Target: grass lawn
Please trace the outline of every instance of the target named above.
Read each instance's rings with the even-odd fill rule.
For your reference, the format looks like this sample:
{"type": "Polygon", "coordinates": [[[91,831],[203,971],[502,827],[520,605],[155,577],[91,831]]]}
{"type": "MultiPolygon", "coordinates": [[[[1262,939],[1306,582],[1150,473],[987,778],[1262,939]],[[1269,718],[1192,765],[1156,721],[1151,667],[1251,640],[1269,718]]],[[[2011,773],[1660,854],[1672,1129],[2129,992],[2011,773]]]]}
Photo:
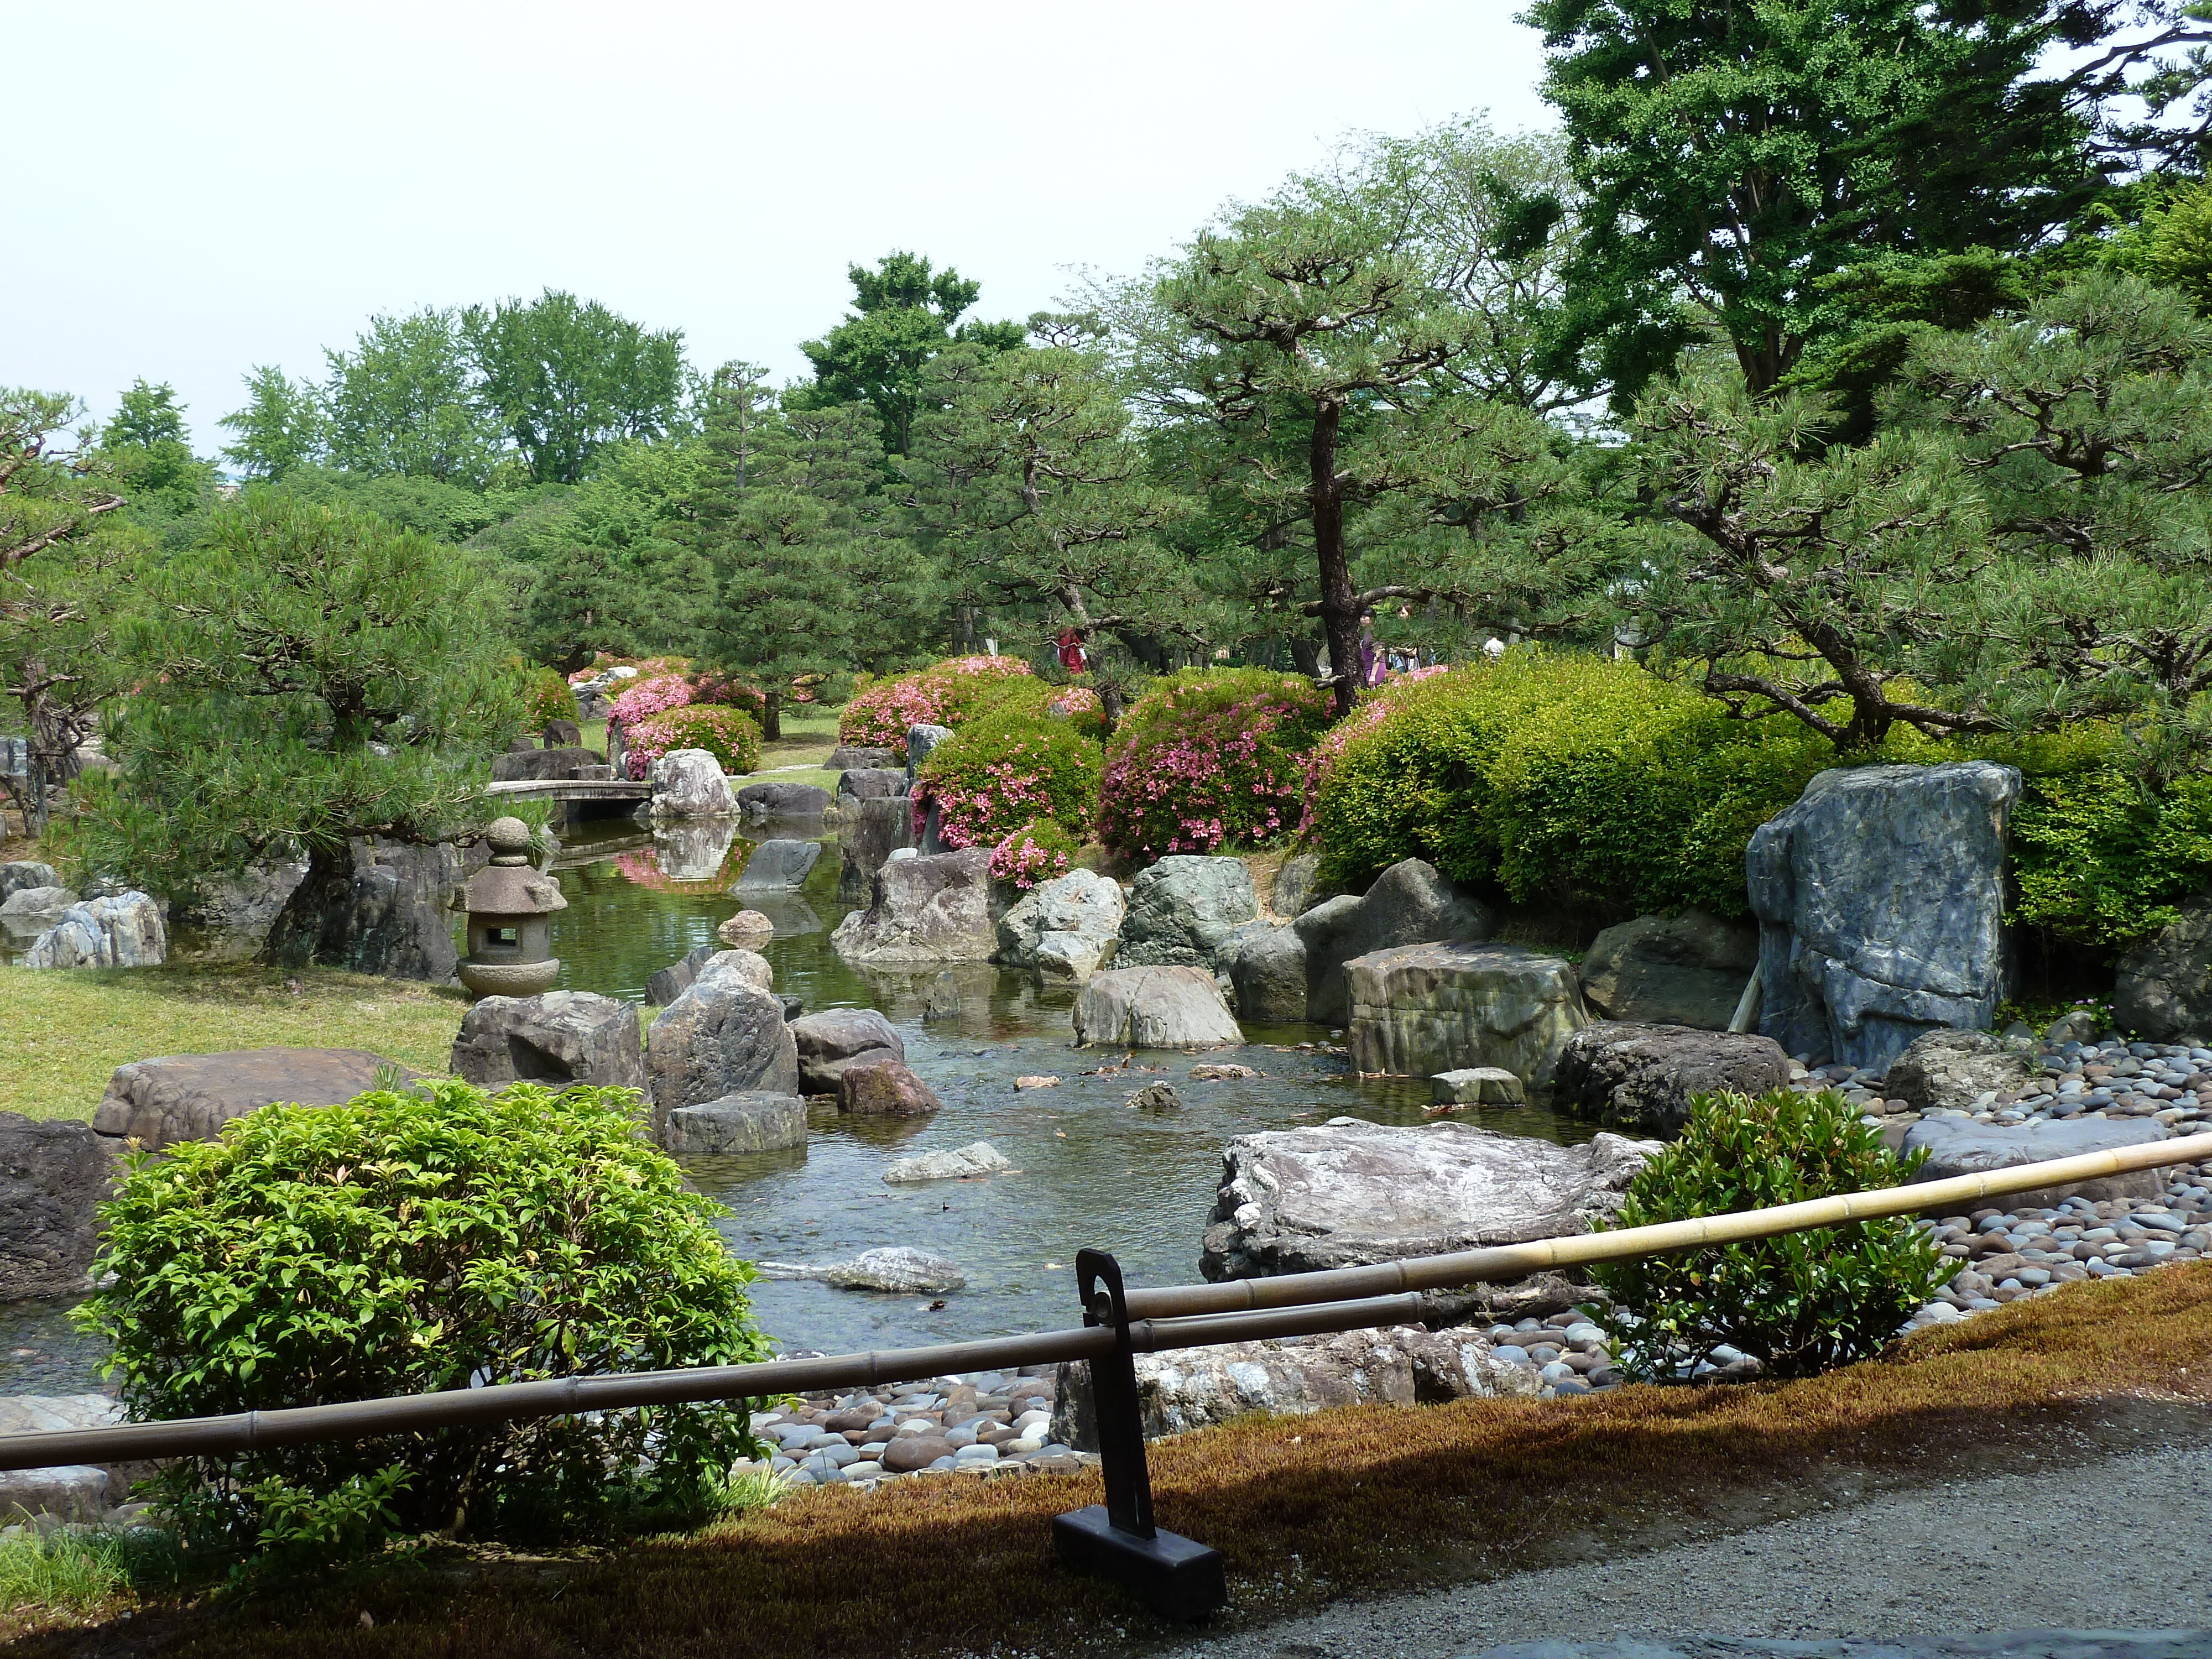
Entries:
{"type": "Polygon", "coordinates": [[[325,969],[283,970],[247,964],[174,963],[155,969],[51,971],[0,967],[0,1109],[38,1118],[90,1118],[116,1066],[163,1054],[276,1046],[361,1048],[428,1073],[444,1074],[466,1001],[464,992],[325,969]]]}
{"type": "MultiPolygon", "coordinates": [[[[1618,1553],[1770,1522],[1884,1486],[1927,1483],[2033,1455],[2063,1487],[2067,1462],[2154,1434],[2201,1436],[2212,1413],[2212,1266],[2190,1265],[2125,1281],[2088,1282],[1913,1337],[1883,1358],[1806,1382],[1699,1389],[1628,1387],[1583,1401],[1480,1400],[1404,1411],[1365,1407],[1288,1420],[1253,1419],[1153,1445],[1151,1462],[1158,1523],[1221,1548],[1231,1603],[1214,1629],[1230,1636],[1337,1601],[1618,1553]]],[[[1167,1628],[1116,1593],[1057,1566],[1048,1541],[1051,1516],[1103,1498],[1092,1475],[898,1482],[872,1496],[843,1487],[809,1492],[701,1532],[598,1551],[529,1557],[452,1547],[246,1602],[165,1592],[116,1595],[10,1650],[26,1656],[129,1650],[189,1659],[320,1659],[324,1656],[775,1656],[875,1658],[973,1650],[1047,1654],[1120,1652],[1166,1635],[1167,1628]]],[[[53,1615],[0,1615],[0,1639],[53,1615]]]]}

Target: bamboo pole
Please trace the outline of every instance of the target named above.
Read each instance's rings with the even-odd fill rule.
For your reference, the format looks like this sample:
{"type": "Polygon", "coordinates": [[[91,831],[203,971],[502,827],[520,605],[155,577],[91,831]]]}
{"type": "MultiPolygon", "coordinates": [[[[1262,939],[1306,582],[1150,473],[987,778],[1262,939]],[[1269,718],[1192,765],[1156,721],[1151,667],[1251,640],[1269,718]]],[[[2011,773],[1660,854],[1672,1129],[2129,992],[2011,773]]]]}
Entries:
{"type": "Polygon", "coordinates": [[[1546,1269],[1588,1266],[1683,1249],[1727,1244],[1854,1221],[1956,1208],[1974,1200],[2069,1184],[2172,1164],[2212,1159],[2212,1133],[1972,1175],[1840,1195],[1765,1209],[1391,1261],[1354,1268],[1240,1279],[1214,1285],[1129,1290],[1125,1299],[1132,1319],[1203,1315],[1516,1280],[1546,1269]]]}
{"type": "MultiPolygon", "coordinates": [[[[1370,1267],[1126,1293],[1131,1348],[1145,1352],[1417,1322],[1423,1291],[1521,1278],[1547,1267],[1581,1265],[1765,1237],[2212,1158],[2212,1133],[1973,1176],[1711,1218],[1398,1261],[1370,1267]]],[[[1114,1350],[1116,1333],[1103,1325],[953,1344],[728,1366],[584,1376],[216,1417],[0,1436],[0,1471],[185,1456],[216,1456],[320,1441],[351,1441],[505,1420],[701,1401],[742,1400],[924,1379],[962,1371],[1097,1358],[1114,1350]]]]}

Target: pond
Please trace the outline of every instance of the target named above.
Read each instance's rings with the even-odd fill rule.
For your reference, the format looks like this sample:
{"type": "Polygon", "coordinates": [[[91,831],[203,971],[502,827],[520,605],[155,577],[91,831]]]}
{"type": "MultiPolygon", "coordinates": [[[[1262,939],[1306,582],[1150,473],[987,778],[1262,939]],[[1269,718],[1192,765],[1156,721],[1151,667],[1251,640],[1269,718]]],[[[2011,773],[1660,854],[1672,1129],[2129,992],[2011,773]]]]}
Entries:
{"type": "MultiPolygon", "coordinates": [[[[761,1279],[753,1288],[757,1321],[784,1351],[838,1352],[967,1340],[1079,1323],[1072,1263],[1081,1246],[1113,1251],[1133,1285],[1191,1282],[1226,1142],[1237,1134],[1353,1116],[1389,1124],[1420,1122],[1428,1088],[1421,1080],[1355,1079],[1320,1027],[1246,1028],[1247,1046],[1202,1054],[1141,1051],[1121,1070],[1122,1051],[1072,1048],[1072,990],[1040,990],[1025,975],[977,963],[953,968],[961,1007],[951,1020],[922,1021],[923,996],[938,975],[861,972],[831,950],[829,933],[842,915],[836,837],[816,831],[824,848],[801,894],[764,905],[778,930],[765,951],[779,991],[801,997],[808,1012],[842,1006],[880,1008],[902,1034],[908,1063],[945,1102],[930,1119],[850,1118],[816,1107],[805,1148],[745,1158],[686,1160],[692,1181],[732,1212],[720,1226],[733,1251],[748,1260],[809,1263],[845,1260],[876,1245],[911,1245],[956,1261],[967,1274],[967,1288],[941,1299],[842,1291],[803,1279],[761,1279]],[[987,1179],[891,1187],[880,1177],[892,1159],[982,1139],[997,1148],[1014,1170],[987,1179]],[[1139,1113],[1124,1103],[1150,1081],[1172,1082],[1187,1103],[1181,1113],[1139,1113]],[[1194,1082],[1189,1070],[1204,1060],[1249,1064],[1261,1075],[1236,1081],[1194,1082]],[[1059,1086],[1017,1092],[1015,1078],[1056,1074],[1059,1086]]],[[[730,825],[684,825],[655,834],[628,820],[574,826],[554,866],[568,902],[553,926],[562,986],[643,1002],[648,975],[703,944],[742,903],[728,891],[756,842],[730,825]]],[[[58,1392],[94,1387],[98,1352],[70,1333],[61,1302],[0,1306],[0,1392],[58,1392]]],[[[1563,1142],[1586,1140],[1595,1128],[1537,1106],[1483,1112],[1484,1127],[1563,1142]]]]}

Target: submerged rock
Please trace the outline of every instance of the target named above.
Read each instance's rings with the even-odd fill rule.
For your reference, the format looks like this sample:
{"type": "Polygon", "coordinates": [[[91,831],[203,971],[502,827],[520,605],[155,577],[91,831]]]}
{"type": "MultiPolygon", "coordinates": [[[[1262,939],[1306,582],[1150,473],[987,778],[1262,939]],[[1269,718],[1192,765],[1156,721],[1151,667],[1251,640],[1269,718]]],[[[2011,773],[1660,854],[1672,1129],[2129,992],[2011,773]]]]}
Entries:
{"type": "Polygon", "coordinates": [[[732,890],[743,893],[756,891],[795,891],[800,889],[821,855],[822,845],[814,840],[781,838],[761,842],[750,853],[732,890]]]}
{"type": "Polygon", "coordinates": [[[881,1178],[889,1184],[913,1184],[942,1180],[974,1178],[1012,1170],[1012,1163],[985,1141],[979,1140],[958,1148],[937,1150],[891,1162],[881,1178]]]}
{"type": "Polygon", "coordinates": [[[904,1294],[943,1294],[965,1287],[965,1273],[953,1261],[910,1247],[895,1246],[871,1249],[848,1261],[825,1264],[758,1262],[756,1270],[766,1278],[812,1279],[841,1288],[904,1294]]]}

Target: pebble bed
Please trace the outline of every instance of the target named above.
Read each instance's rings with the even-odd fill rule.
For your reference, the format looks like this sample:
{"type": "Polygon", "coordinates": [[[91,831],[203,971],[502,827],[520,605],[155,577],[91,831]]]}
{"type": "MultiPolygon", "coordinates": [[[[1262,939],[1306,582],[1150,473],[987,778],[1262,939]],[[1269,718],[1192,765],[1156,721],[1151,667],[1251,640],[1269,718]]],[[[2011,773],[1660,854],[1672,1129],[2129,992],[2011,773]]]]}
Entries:
{"type": "MultiPolygon", "coordinates": [[[[2191,1122],[2212,1115],[2212,1048],[2132,1042],[2111,1037],[2100,1042],[2040,1041],[2040,1073],[2020,1089],[1987,1091],[1967,1111],[1930,1115],[1963,1115],[1979,1121],[2014,1126],[2035,1119],[2148,1117],[2188,1133],[2191,1122]]],[[[1793,1085],[1805,1091],[1832,1086],[1881,1121],[1916,1121],[1920,1115],[1904,1103],[1881,1097],[1881,1073],[1839,1065],[1806,1070],[1800,1061],[1793,1085]]],[[[2026,1036],[2025,1028],[2015,1028],[2006,1035],[2026,1036]]]]}

